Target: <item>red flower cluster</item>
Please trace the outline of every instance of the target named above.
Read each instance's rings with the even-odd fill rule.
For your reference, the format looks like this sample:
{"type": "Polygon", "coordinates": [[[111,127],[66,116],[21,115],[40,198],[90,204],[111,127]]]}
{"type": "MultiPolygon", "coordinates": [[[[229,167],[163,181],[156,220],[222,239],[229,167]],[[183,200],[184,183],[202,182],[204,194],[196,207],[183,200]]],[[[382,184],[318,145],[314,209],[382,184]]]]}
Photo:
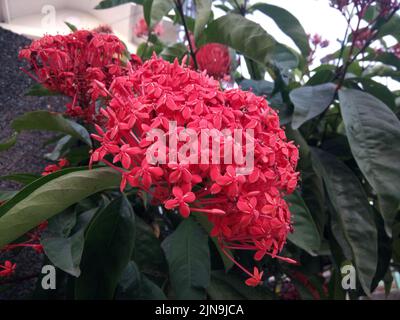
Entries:
{"type": "Polygon", "coordinates": [[[69,161],[66,159],[64,158],[62,158],[58,160],[58,164],[54,164],[46,166],[43,172],[42,171],[42,176],[44,176],[60,170],[64,167],[65,167],[69,165],[69,161]]]}
{"type": "MultiPolygon", "coordinates": [[[[256,268],[253,274],[244,268],[228,254],[228,249],[256,250],[255,259],[260,260],[266,255],[290,261],[277,255],[285,244],[287,235],[291,228],[291,216],[283,196],[296,188],[298,175],[295,169],[298,159],[298,150],[292,142],[287,142],[284,131],[280,128],[278,114],[267,105],[265,98],[237,89],[221,91],[218,82],[202,73],[180,66],[177,60],[172,64],[154,56],[127,76],[115,78],[108,91],[103,84],[97,83],[110,97],[107,108],[101,111],[107,119],[104,129],[96,124],[97,135],[92,135],[101,145],[92,153],[91,162],[102,161],[122,173],[121,190],[125,189],[127,184],[142,189],[151,195],[154,204],[162,204],[168,209],[177,209],[184,218],[193,212],[206,214],[214,226],[211,235],[217,237],[223,250],[250,278],[246,283],[253,286],[260,283],[262,275],[256,268]],[[173,132],[178,134],[177,149],[186,144],[185,129],[192,129],[200,140],[203,129],[232,132],[236,129],[244,129],[241,138],[245,139],[245,129],[253,129],[254,135],[251,141],[254,145],[254,167],[248,176],[237,173],[244,165],[235,159],[230,164],[225,164],[222,155],[215,165],[211,158],[211,147],[194,149],[198,160],[206,154],[209,161],[197,163],[173,160],[166,151],[167,162],[163,164],[148,161],[147,152],[155,145],[146,137],[154,129],[162,129],[171,149],[173,132]],[[176,127],[172,127],[170,121],[175,121],[176,127]]],[[[235,152],[245,154],[247,145],[240,146],[235,152]]]]}
{"type": "MultiPolygon", "coordinates": [[[[209,76],[212,76],[216,79],[221,79],[230,73],[231,63],[231,59],[228,47],[218,43],[208,43],[197,50],[196,55],[196,59],[198,67],[201,71],[206,71],[209,76]]],[[[194,64],[192,61],[192,67],[194,64]]]]}
{"type": "MultiPolygon", "coordinates": [[[[141,37],[148,36],[149,32],[148,26],[144,18],[141,18],[135,25],[134,29],[133,31],[136,37],[141,37]]],[[[162,23],[157,23],[151,31],[158,36],[160,36],[163,34],[164,30],[161,24],[162,23]]]]}
{"type": "Polygon", "coordinates": [[[96,116],[96,101],[102,94],[94,84],[96,80],[108,84],[117,76],[123,75],[126,71],[122,64],[122,56],[126,50],[124,44],[114,35],[81,30],[67,35],[46,36],[33,42],[29,47],[20,51],[19,57],[28,61],[34,74],[27,70],[23,69],[27,74],[50,90],[61,93],[72,98],[72,103],[68,103],[66,113],[71,116],[82,118],[91,123],[96,116]]]}

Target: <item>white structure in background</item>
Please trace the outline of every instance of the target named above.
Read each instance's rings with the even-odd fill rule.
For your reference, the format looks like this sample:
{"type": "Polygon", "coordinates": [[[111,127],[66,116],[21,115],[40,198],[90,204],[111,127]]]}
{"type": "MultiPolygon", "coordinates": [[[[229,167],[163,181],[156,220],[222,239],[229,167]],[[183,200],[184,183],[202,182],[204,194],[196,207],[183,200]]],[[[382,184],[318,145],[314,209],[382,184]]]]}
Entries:
{"type": "MultiPolygon", "coordinates": [[[[127,44],[128,48],[131,52],[135,52],[137,47],[144,40],[136,38],[133,33],[133,29],[137,21],[143,17],[143,13],[142,6],[131,3],[124,4],[110,9],[97,10],[93,9],[100,3],[100,0],[0,0],[0,26],[6,29],[33,39],[41,37],[45,34],[66,34],[71,31],[64,22],[66,21],[76,26],[80,29],[92,29],[105,24],[109,25],[117,36],[127,44]]],[[[167,42],[175,42],[177,37],[177,29],[168,21],[163,21],[164,32],[162,39],[167,42]]]]}

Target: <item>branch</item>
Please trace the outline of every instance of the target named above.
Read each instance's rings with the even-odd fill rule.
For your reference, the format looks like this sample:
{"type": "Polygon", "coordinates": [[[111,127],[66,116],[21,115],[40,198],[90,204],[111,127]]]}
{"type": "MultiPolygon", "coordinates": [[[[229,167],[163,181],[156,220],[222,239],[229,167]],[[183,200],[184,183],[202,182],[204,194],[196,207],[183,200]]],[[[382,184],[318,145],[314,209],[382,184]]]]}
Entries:
{"type": "Polygon", "coordinates": [[[198,66],[194,49],[190,38],[190,34],[186,21],[183,10],[183,6],[181,0],[175,0],[175,4],[178,12],[181,18],[182,22],[185,32],[186,37],[188,41],[189,45],[190,54],[194,63],[195,69],[198,70],[198,66]]]}

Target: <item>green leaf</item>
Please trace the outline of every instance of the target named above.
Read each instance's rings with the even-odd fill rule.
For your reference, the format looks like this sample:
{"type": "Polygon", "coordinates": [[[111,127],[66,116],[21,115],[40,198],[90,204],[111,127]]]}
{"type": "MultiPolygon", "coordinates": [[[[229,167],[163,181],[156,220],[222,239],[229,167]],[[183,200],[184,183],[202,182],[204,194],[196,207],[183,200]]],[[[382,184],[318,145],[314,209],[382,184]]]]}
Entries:
{"type": "Polygon", "coordinates": [[[195,38],[197,39],[203,30],[209,20],[210,17],[212,13],[211,6],[212,1],[210,0],[195,0],[196,14],[194,33],[195,38]]]}
{"type": "Polygon", "coordinates": [[[301,191],[302,198],[306,204],[320,233],[320,239],[323,235],[326,217],[325,210],[325,201],[322,177],[318,173],[315,169],[311,157],[311,151],[309,146],[299,130],[294,130],[288,126],[285,130],[288,140],[292,140],[297,145],[299,145],[299,153],[298,170],[300,171],[302,184],[301,191]]]}
{"type": "Polygon", "coordinates": [[[143,4],[143,0],[103,0],[94,8],[97,9],[106,9],[110,8],[124,4],[129,3],[143,4]]]}
{"type": "Polygon", "coordinates": [[[165,16],[174,8],[174,1],[172,0],[144,0],[143,3],[144,16],[147,23],[151,28],[153,27],[165,16]]]}
{"type": "Polygon", "coordinates": [[[280,7],[264,3],[255,3],[250,9],[254,10],[258,10],[271,18],[283,32],[289,36],[300,50],[304,56],[308,56],[310,52],[310,48],[307,35],[304,29],[298,19],[286,10],[280,7]]]}
{"type": "MultiPolygon", "coordinates": [[[[9,200],[17,194],[17,191],[11,190],[0,190],[0,202],[4,202],[9,200]]],[[[4,204],[3,205],[4,207],[4,204]]]]}
{"type": "Polygon", "coordinates": [[[230,282],[225,279],[220,279],[217,277],[212,273],[211,280],[210,284],[207,290],[207,294],[208,294],[211,300],[244,300],[247,298],[243,295],[232,286],[230,282]]]}
{"type": "Polygon", "coordinates": [[[11,208],[31,194],[35,190],[46,183],[68,173],[85,170],[87,170],[87,167],[76,167],[74,168],[68,168],[57,171],[45,176],[43,176],[24,187],[21,191],[17,192],[13,198],[5,204],[0,207],[0,217],[7,213],[11,208]]]}
{"type": "Polygon", "coordinates": [[[73,138],[69,135],[67,135],[58,140],[58,141],[52,152],[50,153],[45,154],[45,158],[50,160],[52,161],[56,161],[61,158],[64,154],[66,150],[68,150],[75,142],[76,144],[76,139],[73,138]]]}
{"type": "Polygon", "coordinates": [[[378,54],[374,53],[367,55],[364,59],[364,60],[371,61],[377,61],[396,67],[396,69],[400,70],[400,61],[395,54],[388,52],[384,52],[378,54]]]}
{"type": "Polygon", "coordinates": [[[211,263],[210,262],[210,255],[208,243],[208,236],[192,217],[182,221],[173,234],[166,238],[162,244],[169,266],[170,278],[171,284],[176,298],[180,300],[185,299],[205,299],[206,296],[205,291],[209,284],[211,263]]]}
{"type": "Polygon", "coordinates": [[[124,195],[112,201],[103,209],[97,214],[94,220],[90,225],[85,238],[85,244],[81,267],[82,272],[80,277],[75,282],[75,295],[77,299],[112,299],[120,279],[129,261],[133,251],[135,238],[135,216],[132,207],[124,195]]]}
{"type": "Polygon", "coordinates": [[[379,17],[380,10],[379,6],[372,5],[367,8],[366,14],[362,18],[371,23],[376,23],[378,26],[378,32],[375,37],[378,38],[382,38],[388,35],[392,36],[398,41],[400,41],[400,32],[398,29],[400,22],[400,15],[395,14],[386,22],[387,18],[379,17]]]}
{"type": "Polygon", "coordinates": [[[250,287],[245,284],[245,279],[239,277],[235,274],[231,272],[227,274],[222,271],[213,271],[211,275],[211,281],[210,285],[207,290],[208,293],[213,300],[232,300],[269,300],[273,299],[273,295],[268,289],[261,287],[250,287]]]}
{"type": "Polygon", "coordinates": [[[347,82],[351,82],[360,83],[365,91],[376,97],[376,98],[380,100],[388,106],[391,110],[395,110],[396,108],[395,100],[395,96],[388,88],[388,87],[382,84],[371,79],[367,78],[363,77],[365,78],[351,78],[346,81],[347,82]]]}
{"type": "Polygon", "coordinates": [[[81,140],[90,146],[92,145],[90,136],[88,132],[84,127],[73,121],[64,118],[61,114],[52,112],[44,111],[33,111],[25,114],[15,119],[12,123],[12,128],[18,132],[25,130],[45,130],[49,131],[62,132],[68,134],[81,140]]]}
{"type": "Polygon", "coordinates": [[[366,68],[363,72],[362,75],[364,77],[371,78],[376,76],[381,77],[391,77],[396,80],[400,82],[400,71],[396,71],[392,66],[387,65],[383,63],[378,63],[366,68]]]}
{"type": "Polygon", "coordinates": [[[73,24],[67,21],[64,21],[64,22],[72,32],[74,32],[78,30],[78,28],[73,24]]]}
{"type": "Polygon", "coordinates": [[[31,183],[40,177],[39,175],[27,173],[14,173],[16,174],[12,174],[4,176],[0,176],[0,180],[8,180],[18,182],[25,185],[31,183]]]}
{"type": "Polygon", "coordinates": [[[167,265],[163,250],[162,249],[160,240],[156,238],[153,231],[151,227],[140,218],[136,217],[136,243],[132,257],[142,272],[154,276],[159,276],[159,272],[167,273],[167,265]]]}
{"type": "Polygon", "coordinates": [[[328,108],[334,97],[335,93],[336,86],[332,83],[327,83],[319,85],[313,86],[308,86],[302,87],[295,89],[290,92],[290,98],[294,105],[294,111],[292,119],[292,128],[297,129],[303,124],[307,121],[319,115],[328,108]]]}
{"type": "Polygon", "coordinates": [[[330,82],[334,79],[334,73],[332,70],[328,69],[320,69],[307,81],[306,86],[313,86],[322,84],[330,82]]]}
{"type": "Polygon", "coordinates": [[[204,39],[201,41],[222,43],[238,51],[247,57],[261,64],[269,66],[272,65],[284,70],[295,68],[298,64],[298,58],[296,54],[278,42],[271,36],[258,24],[249,20],[238,14],[227,14],[209,23],[204,33],[204,39]]]}
{"type": "Polygon", "coordinates": [[[385,221],[385,229],[390,236],[390,231],[399,207],[400,199],[399,189],[396,181],[400,181],[400,167],[397,165],[400,158],[400,122],[394,113],[383,103],[370,94],[358,90],[348,89],[343,89],[339,91],[339,98],[341,105],[341,111],[347,135],[353,155],[360,169],[377,194],[379,201],[379,207],[385,221]]]}
{"type": "Polygon", "coordinates": [[[108,168],[100,168],[89,170],[81,170],[73,172],[65,173],[66,171],[59,173],[60,176],[53,174],[39,179],[27,186],[0,208],[0,248],[18,238],[42,222],[61,212],[71,205],[91,195],[104,190],[118,187],[120,182],[120,175],[115,170],[108,168]]]}
{"type": "Polygon", "coordinates": [[[97,211],[97,207],[81,214],[76,219],[76,213],[72,210],[64,212],[50,219],[48,227],[42,235],[41,238],[41,243],[48,258],[55,266],[68,273],[76,277],[80,277],[80,265],[84,244],[84,233],[89,223],[97,211]],[[70,233],[76,223],[78,227],[72,235],[70,233]]]}
{"type": "Polygon", "coordinates": [[[51,91],[45,87],[41,84],[35,84],[31,86],[29,90],[25,95],[28,96],[55,96],[60,95],[60,93],[53,91],[51,91]]]}
{"type": "Polygon", "coordinates": [[[290,205],[290,212],[292,213],[293,217],[294,232],[288,235],[288,239],[296,245],[305,250],[314,256],[316,251],[320,248],[321,241],[319,233],[316,225],[311,214],[308,209],[305,203],[298,192],[296,192],[286,197],[286,199],[290,205]]]}
{"type": "Polygon", "coordinates": [[[172,62],[177,58],[180,62],[187,53],[187,47],[182,43],[176,43],[172,45],[167,47],[166,47],[162,50],[160,54],[163,58],[164,59],[170,62],[172,62]]]}
{"type": "Polygon", "coordinates": [[[3,151],[5,151],[9,149],[14,146],[17,140],[18,133],[13,133],[13,135],[5,141],[0,143],[0,152],[3,151]]]}
{"type": "Polygon", "coordinates": [[[318,149],[313,149],[313,156],[314,162],[322,174],[328,195],[334,209],[333,212],[340,225],[345,238],[350,247],[352,256],[352,261],[357,271],[357,276],[365,293],[370,294],[371,284],[375,274],[378,259],[377,254],[378,250],[377,245],[377,231],[372,210],[362,185],[358,179],[348,167],[331,155],[318,149]]]}
{"type": "Polygon", "coordinates": [[[145,276],[140,273],[139,269],[136,264],[132,261],[130,261],[124,271],[120,280],[116,295],[116,299],[121,300],[165,300],[167,299],[163,291],[154,283],[145,276]]]}
{"type": "Polygon", "coordinates": [[[241,88],[244,90],[250,90],[255,94],[259,96],[265,96],[270,95],[273,93],[274,89],[274,83],[269,81],[263,80],[254,80],[244,79],[239,83],[241,88]]]}
{"type": "MultiPolygon", "coordinates": [[[[232,268],[234,264],[232,260],[228,258],[224,252],[223,252],[219,243],[217,237],[211,237],[211,238],[214,243],[223,262],[225,271],[227,272],[232,268]]],[[[213,225],[208,219],[205,215],[197,215],[196,214],[195,219],[202,227],[206,232],[209,235],[213,227],[213,225]]],[[[229,253],[229,254],[233,256],[233,255],[230,249],[226,248],[227,249],[223,249],[229,253]]]]}

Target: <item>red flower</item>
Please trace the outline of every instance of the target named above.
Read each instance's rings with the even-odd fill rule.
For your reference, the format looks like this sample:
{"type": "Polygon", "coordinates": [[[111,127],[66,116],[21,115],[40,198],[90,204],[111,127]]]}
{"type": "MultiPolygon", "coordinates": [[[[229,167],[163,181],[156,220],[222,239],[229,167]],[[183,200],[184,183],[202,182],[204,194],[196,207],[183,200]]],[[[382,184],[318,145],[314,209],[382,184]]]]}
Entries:
{"type": "Polygon", "coordinates": [[[259,285],[263,282],[262,281],[263,272],[259,272],[259,271],[255,266],[254,268],[253,275],[248,279],[244,282],[249,286],[250,286],[254,287],[259,285]]]}
{"type": "Polygon", "coordinates": [[[228,47],[218,43],[210,43],[205,45],[198,49],[196,53],[196,59],[198,66],[201,71],[206,70],[207,74],[214,77],[216,79],[221,79],[231,72],[230,71],[231,60],[229,51],[228,47]]]}
{"type": "Polygon", "coordinates": [[[142,59],[137,55],[135,54],[131,54],[130,57],[130,62],[134,67],[142,65],[143,63],[142,59]]]}
{"type": "Polygon", "coordinates": [[[44,176],[60,170],[64,167],[69,166],[69,162],[67,159],[63,158],[62,158],[58,160],[58,164],[54,164],[46,166],[43,172],[42,171],[42,176],[44,176]]]}
{"type": "Polygon", "coordinates": [[[5,261],[4,265],[0,265],[0,277],[6,277],[10,276],[14,273],[16,268],[16,264],[14,262],[14,264],[10,261],[6,260],[8,261],[5,261]]]}
{"type": "Polygon", "coordinates": [[[168,209],[172,209],[178,207],[180,212],[182,216],[186,218],[190,215],[190,209],[188,203],[191,203],[195,201],[196,197],[194,193],[192,192],[188,192],[184,193],[184,191],[179,187],[174,187],[172,191],[173,194],[175,198],[170,200],[165,201],[164,206],[168,209]]]}
{"type": "MultiPolygon", "coordinates": [[[[135,25],[134,30],[135,31],[133,31],[136,37],[140,37],[147,36],[149,33],[148,26],[144,18],[141,18],[135,25]]],[[[162,27],[161,23],[157,23],[152,30],[152,32],[158,36],[162,35],[164,31],[163,27],[162,27]]]]}

